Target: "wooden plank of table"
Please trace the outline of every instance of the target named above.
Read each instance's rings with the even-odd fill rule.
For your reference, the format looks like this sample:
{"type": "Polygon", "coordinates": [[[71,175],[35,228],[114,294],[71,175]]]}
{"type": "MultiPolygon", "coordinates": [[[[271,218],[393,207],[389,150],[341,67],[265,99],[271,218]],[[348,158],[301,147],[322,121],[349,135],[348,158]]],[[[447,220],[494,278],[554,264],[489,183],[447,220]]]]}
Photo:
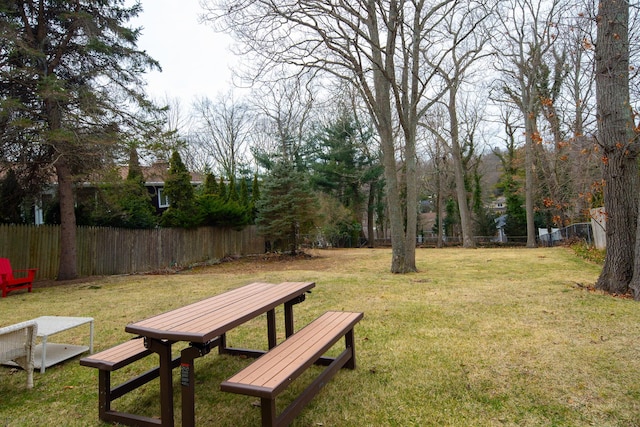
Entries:
{"type": "Polygon", "coordinates": [[[285,282],[277,285],[266,283],[254,283],[150,318],[128,325],[124,330],[151,338],[205,343],[229,330],[298,296],[303,294],[315,286],[314,282],[285,282]]]}
{"type": "Polygon", "coordinates": [[[194,303],[156,315],[152,317],[134,323],[135,327],[159,330],[169,329],[190,319],[200,316],[204,313],[218,310],[224,307],[238,303],[275,286],[275,284],[271,283],[256,282],[226,292],[222,294],[216,295],[194,303]]]}

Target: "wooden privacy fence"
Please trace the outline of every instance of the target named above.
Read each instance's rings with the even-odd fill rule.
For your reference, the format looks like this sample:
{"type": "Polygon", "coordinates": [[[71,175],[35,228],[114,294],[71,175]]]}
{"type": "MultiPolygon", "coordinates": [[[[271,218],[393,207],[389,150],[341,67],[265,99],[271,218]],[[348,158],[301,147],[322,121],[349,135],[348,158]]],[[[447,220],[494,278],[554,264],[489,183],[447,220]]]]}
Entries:
{"type": "MultiPolygon", "coordinates": [[[[255,225],[239,231],[223,228],[203,227],[189,230],[161,228],[157,229],[141,230],[95,227],[77,227],[77,267],[79,276],[126,274],[155,271],[177,266],[184,266],[198,262],[223,258],[227,256],[265,253],[265,240],[257,234],[255,225]]],[[[60,249],[60,227],[52,225],[14,225],[0,224],[0,257],[9,258],[14,269],[37,268],[36,280],[57,278],[60,249]]]]}

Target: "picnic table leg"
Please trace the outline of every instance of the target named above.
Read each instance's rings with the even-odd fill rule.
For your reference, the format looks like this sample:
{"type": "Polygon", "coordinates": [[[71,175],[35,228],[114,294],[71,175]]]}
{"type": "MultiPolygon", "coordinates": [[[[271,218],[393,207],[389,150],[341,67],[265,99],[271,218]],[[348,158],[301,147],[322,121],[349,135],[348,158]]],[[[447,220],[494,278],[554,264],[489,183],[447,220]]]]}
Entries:
{"type": "Polygon", "coordinates": [[[302,303],[306,298],[305,294],[302,294],[284,303],[284,312],[285,330],[286,338],[288,338],[295,333],[294,328],[293,306],[297,304],[302,303]]]}
{"type": "Polygon", "coordinates": [[[173,368],[171,350],[172,342],[146,338],[146,345],[148,349],[158,354],[159,358],[159,369],[161,412],[161,426],[174,427],[173,391],[173,383],[172,372],[173,368]]]}
{"type": "Polygon", "coordinates": [[[353,328],[346,333],[345,338],[345,343],[346,349],[351,349],[351,357],[345,365],[346,368],[351,369],[356,369],[356,355],[354,335],[353,328]]]}
{"type": "Polygon", "coordinates": [[[220,343],[219,342],[218,350],[219,354],[223,354],[227,353],[227,349],[226,334],[224,333],[220,335],[219,339],[220,343]]]}
{"type": "Polygon", "coordinates": [[[195,358],[202,356],[200,349],[191,346],[181,350],[181,385],[182,407],[182,427],[190,427],[195,426],[195,384],[194,361],[195,358]]]}
{"type": "Polygon", "coordinates": [[[294,332],[293,306],[296,302],[286,302],[284,305],[284,311],[285,333],[288,339],[294,332]]]}
{"type": "Polygon", "coordinates": [[[274,348],[277,344],[276,328],[275,309],[267,311],[267,317],[268,339],[268,348],[270,349],[274,348]]]}
{"type": "Polygon", "coordinates": [[[99,373],[99,418],[105,420],[107,419],[106,414],[111,411],[111,384],[110,371],[100,370],[99,373]]]}

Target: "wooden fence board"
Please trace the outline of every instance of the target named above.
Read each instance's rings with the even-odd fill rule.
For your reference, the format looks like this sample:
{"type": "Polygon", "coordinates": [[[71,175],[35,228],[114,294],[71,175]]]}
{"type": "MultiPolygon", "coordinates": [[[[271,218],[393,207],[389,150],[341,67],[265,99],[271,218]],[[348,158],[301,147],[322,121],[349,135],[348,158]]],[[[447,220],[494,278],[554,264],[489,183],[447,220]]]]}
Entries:
{"type": "MultiPolygon", "coordinates": [[[[258,235],[254,225],[239,231],[228,229],[208,227],[187,230],[181,229],[153,229],[137,230],[97,227],[77,227],[77,266],[79,276],[129,274],[160,270],[233,255],[245,255],[263,253],[265,249],[264,239],[258,235]]],[[[53,279],[57,277],[60,252],[59,244],[60,236],[59,226],[49,225],[22,225],[0,224],[0,257],[9,258],[14,269],[39,268],[35,280],[53,279]]]]}

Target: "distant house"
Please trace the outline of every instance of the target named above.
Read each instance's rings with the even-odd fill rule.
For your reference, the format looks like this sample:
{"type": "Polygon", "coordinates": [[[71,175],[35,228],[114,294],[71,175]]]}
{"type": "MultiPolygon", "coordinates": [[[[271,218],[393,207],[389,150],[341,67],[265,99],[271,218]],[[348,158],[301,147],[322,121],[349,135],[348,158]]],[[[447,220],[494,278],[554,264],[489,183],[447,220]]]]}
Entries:
{"type": "MultiPolygon", "coordinates": [[[[148,166],[141,166],[145,185],[151,196],[151,201],[155,208],[157,213],[160,214],[169,207],[170,203],[169,199],[163,194],[164,186],[166,180],[168,176],[169,164],[166,162],[158,162],[148,166]]],[[[203,176],[197,173],[191,172],[191,181],[192,185],[197,186],[201,185],[204,180],[203,176]]],[[[123,166],[120,170],[121,178],[126,179],[128,172],[128,166],[123,166]]]]}
{"type": "Polygon", "coordinates": [[[436,212],[428,212],[419,214],[418,219],[418,243],[422,243],[428,239],[431,239],[437,237],[437,233],[433,232],[436,228],[437,216],[436,212]]]}
{"type": "Polygon", "coordinates": [[[500,196],[493,200],[489,203],[489,208],[491,212],[497,215],[500,215],[506,213],[506,199],[504,196],[500,196]]]}
{"type": "MultiPolygon", "coordinates": [[[[141,166],[145,186],[151,196],[151,201],[158,215],[168,208],[171,203],[163,193],[164,186],[169,172],[169,164],[166,162],[158,162],[148,166],[141,166]]],[[[44,212],[47,206],[51,204],[56,196],[56,189],[57,183],[53,182],[44,188],[39,199],[34,207],[34,223],[37,225],[44,224],[44,212]]],[[[79,200],[89,200],[96,197],[97,189],[99,185],[100,178],[96,177],[94,182],[85,182],[76,184],[76,198],[79,200]]],[[[192,185],[197,186],[203,184],[203,175],[196,173],[191,173],[191,181],[192,185]]],[[[128,166],[121,166],[118,170],[120,176],[124,181],[128,174],[128,166]]]]}

